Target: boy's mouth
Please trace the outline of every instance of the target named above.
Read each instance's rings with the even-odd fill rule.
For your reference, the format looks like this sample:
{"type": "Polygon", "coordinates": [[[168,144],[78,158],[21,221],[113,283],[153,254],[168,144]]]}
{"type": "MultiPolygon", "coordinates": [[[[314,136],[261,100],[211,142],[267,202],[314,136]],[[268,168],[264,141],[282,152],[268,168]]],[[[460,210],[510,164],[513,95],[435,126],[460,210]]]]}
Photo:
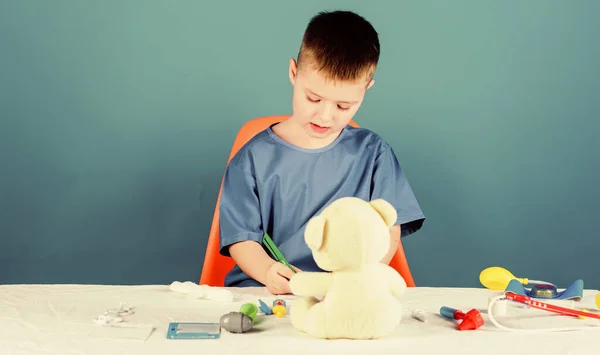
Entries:
{"type": "Polygon", "coordinates": [[[330,128],[328,127],[320,126],[316,124],[312,123],[310,124],[312,129],[312,130],[316,132],[317,133],[324,133],[330,128]]]}

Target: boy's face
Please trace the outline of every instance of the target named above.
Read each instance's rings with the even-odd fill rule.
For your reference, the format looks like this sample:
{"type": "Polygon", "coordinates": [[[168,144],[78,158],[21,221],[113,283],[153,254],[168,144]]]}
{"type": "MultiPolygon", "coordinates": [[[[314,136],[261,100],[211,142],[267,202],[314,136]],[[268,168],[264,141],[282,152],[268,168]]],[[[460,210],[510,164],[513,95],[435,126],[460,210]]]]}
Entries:
{"type": "Polygon", "coordinates": [[[314,69],[309,65],[303,65],[299,71],[295,60],[291,58],[289,74],[291,83],[294,87],[293,92],[293,119],[295,123],[301,126],[308,136],[314,139],[323,140],[334,137],[350,122],[362,103],[366,91],[375,83],[372,79],[354,82],[335,82],[329,79],[323,74],[314,69]]]}

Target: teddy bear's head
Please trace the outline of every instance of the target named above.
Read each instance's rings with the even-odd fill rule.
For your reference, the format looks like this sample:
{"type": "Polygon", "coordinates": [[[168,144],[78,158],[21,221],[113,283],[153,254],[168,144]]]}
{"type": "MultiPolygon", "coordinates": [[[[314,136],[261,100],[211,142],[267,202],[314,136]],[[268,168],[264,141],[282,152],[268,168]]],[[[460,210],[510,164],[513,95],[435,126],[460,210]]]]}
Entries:
{"type": "Polygon", "coordinates": [[[329,205],[318,215],[309,220],[304,234],[305,240],[312,253],[317,264],[322,270],[333,271],[357,268],[365,264],[379,262],[388,252],[390,245],[390,228],[396,223],[397,213],[393,206],[384,200],[379,199],[369,202],[353,197],[345,197],[336,200],[329,205]]]}

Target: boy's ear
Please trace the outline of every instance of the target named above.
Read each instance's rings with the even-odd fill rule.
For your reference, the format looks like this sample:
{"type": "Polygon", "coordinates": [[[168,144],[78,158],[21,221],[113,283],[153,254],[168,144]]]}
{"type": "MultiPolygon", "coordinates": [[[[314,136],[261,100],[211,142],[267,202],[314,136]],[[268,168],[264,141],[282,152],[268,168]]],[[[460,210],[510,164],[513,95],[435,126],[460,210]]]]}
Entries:
{"type": "Polygon", "coordinates": [[[375,81],[374,79],[371,79],[367,86],[367,90],[369,89],[374,85],[375,81]]]}
{"type": "Polygon", "coordinates": [[[297,65],[296,61],[292,58],[290,59],[289,72],[289,78],[292,85],[295,85],[295,81],[297,74],[297,65]]]}

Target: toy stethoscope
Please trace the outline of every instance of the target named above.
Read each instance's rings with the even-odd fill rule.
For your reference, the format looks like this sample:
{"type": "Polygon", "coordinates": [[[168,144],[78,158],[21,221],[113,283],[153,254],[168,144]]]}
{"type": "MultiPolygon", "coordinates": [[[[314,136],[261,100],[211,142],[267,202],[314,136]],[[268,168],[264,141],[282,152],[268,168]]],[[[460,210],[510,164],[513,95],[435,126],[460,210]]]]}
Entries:
{"type": "MultiPolygon", "coordinates": [[[[541,301],[540,299],[579,300],[583,297],[583,280],[577,280],[563,291],[558,291],[556,285],[548,282],[516,277],[506,269],[499,267],[490,267],[481,271],[480,280],[483,285],[489,289],[494,290],[504,290],[503,294],[491,298],[487,309],[489,320],[498,328],[509,331],[529,333],[554,332],[566,331],[600,329],[600,324],[580,327],[571,327],[540,329],[529,329],[511,328],[503,325],[498,322],[493,315],[496,304],[500,301],[506,300],[524,304],[530,307],[567,316],[571,316],[583,318],[592,318],[600,320],[600,314],[596,313],[590,313],[585,310],[580,310],[572,308],[564,307],[541,301]],[[526,290],[522,285],[533,285],[532,290],[526,290]]],[[[600,293],[596,295],[596,305],[600,310],[600,293]]]]}
{"type": "MultiPolygon", "coordinates": [[[[566,331],[600,329],[600,326],[596,325],[577,327],[548,328],[546,329],[524,329],[507,327],[499,323],[493,316],[493,311],[495,303],[501,300],[508,300],[522,303],[534,308],[559,314],[567,316],[573,316],[582,318],[592,318],[600,320],[600,314],[596,313],[591,313],[581,310],[559,306],[540,301],[535,300],[528,296],[521,295],[510,292],[492,298],[489,303],[487,309],[489,320],[497,327],[501,329],[516,332],[532,333],[551,332],[559,332],[566,331]]],[[[600,307],[600,293],[596,297],[596,304],[599,309],[600,307]]]]}

